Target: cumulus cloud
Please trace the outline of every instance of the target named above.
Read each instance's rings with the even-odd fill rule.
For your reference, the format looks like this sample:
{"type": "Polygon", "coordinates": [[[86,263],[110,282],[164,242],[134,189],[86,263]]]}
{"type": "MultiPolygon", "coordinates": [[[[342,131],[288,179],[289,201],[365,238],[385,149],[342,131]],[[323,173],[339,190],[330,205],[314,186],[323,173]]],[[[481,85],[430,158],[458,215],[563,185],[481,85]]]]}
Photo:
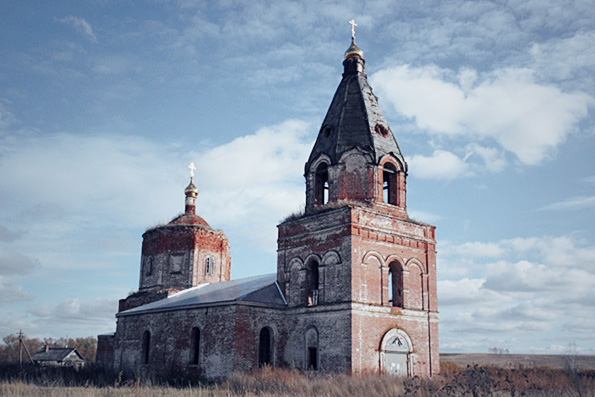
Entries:
{"type": "Polygon", "coordinates": [[[279,124],[262,128],[254,133],[237,138],[230,142],[197,154],[197,173],[199,190],[202,186],[206,192],[203,198],[199,198],[199,205],[213,222],[239,230],[262,248],[269,250],[275,250],[276,232],[275,225],[280,219],[298,209],[305,199],[303,183],[303,165],[311,147],[310,125],[302,121],[290,120],[279,124]],[[255,234],[252,230],[260,230],[255,234]]]}
{"type": "MultiPolygon", "coordinates": [[[[198,202],[198,211],[209,223],[234,235],[235,245],[248,243],[270,251],[275,249],[277,222],[298,208],[304,202],[303,165],[311,147],[310,124],[301,121],[289,120],[237,138],[233,141],[198,152],[192,152],[186,147],[158,145],[144,138],[131,136],[54,134],[36,134],[4,136],[4,149],[0,155],[0,190],[8,193],[0,196],[1,208],[10,209],[10,213],[0,210],[0,217],[10,220],[0,230],[0,239],[16,239],[13,228],[27,226],[28,239],[19,239],[10,261],[4,259],[1,263],[22,263],[26,258],[17,252],[33,253],[45,267],[92,266],[93,261],[85,260],[82,251],[78,257],[76,248],[100,241],[93,231],[108,227],[117,230],[137,230],[171,219],[183,209],[183,189],[188,182],[186,165],[194,160],[198,167],[196,182],[201,192],[198,202]],[[68,253],[71,260],[59,259],[68,253]]],[[[7,269],[19,269],[19,266],[2,265],[7,269]]]]}
{"type": "Polygon", "coordinates": [[[35,259],[29,257],[14,251],[4,249],[0,246],[0,275],[12,275],[16,274],[21,275],[29,273],[39,266],[39,262],[35,259]]]}
{"type": "Polygon", "coordinates": [[[24,234],[21,232],[17,232],[13,231],[6,227],[2,225],[0,225],[0,241],[9,242],[15,241],[16,240],[20,238],[24,234]]]}
{"type": "Polygon", "coordinates": [[[595,40],[595,31],[580,31],[569,37],[553,38],[549,41],[538,43],[534,43],[531,48],[530,53],[533,59],[533,66],[538,73],[548,79],[556,81],[565,81],[579,77],[586,78],[595,71],[595,55],[592,50],[592,44],[595,40]]]}
{"type": "Polygon", "coordinates": [[[564,92],[556,86],[541,84],[536,81],[532,70],[517,68],[507,68],[480,75],[473,71],[466,69],[458,73],[435,66],[415,67],[404,65],[381,70],[371,77],[372,82],[381,97],[388,101],[395,111],[414,120],[419,127],[431,133],[448,137],[462,136],[473,141],[495,141],[504,149],[514,154],[523,164],[534,165],[541,163],[576,127],[579,121],[586,117],[589,109],[595,104],[593,97],[581,92],[564,92]]]}
{"type": "Polygon", "coordinates": [[[60,22],[70,26],[74,28],[78,32],[82,34],[90,41],[94,43],[97,43],[97,38],[90,23],[83,18],[75,16],[69,16],[59,20],[60,22]]]}
{"type": "Polygon", "coordinates": [[[548,336],[547,331],[565,332],[568,339],[579,340],[595,315],[594,308],[595,296],[592,287],[595,283],[595,247],[585,242],[566,236],[535,237],[507,239],[493,242],[467,242],[459,245],[447,244],[440,248],[439,269],[442,261],[449,263],[464,263],[473,277],[442,279],[438,282],[441,312],[446,321],[441,330],[441,341],[445,349],[456,348],[458,335],[462,332],[476,333],[481,332],[486,343],[491,345],[502,344],[502,331],[507,331],[508,338],[518,341],[526,337],[527,330],[535,338],[541,338],[545,343],[548,336]]]}
{"type": "Polygon", "coordinates": [[[443,248],[441,248],[441,252],[449,256],[456,256],[468,258],[493,258],[502,256],[507,252],[506,247],[499,243],[493,242],[468,242],[458,245],[447,245],[443,248]]]}
{"type": "Polygon", "coordinates": [[[25,291],[22,286],[16,285],[10,282],[4,277],[0,275],[0,303],[11,303],[23,301],[27,301],[32,300],[35,296],[32,294],[25,291]]]}
{"type": "Polygon", "coordinates": [[[168,193],[153,187],[159,185],[175,193],[176,164],[181,170],[184,165],[168,147],[163,147],[142,138],[102,135],[44,134],[30,134],[5,140],[7,150],[0,154],[0,169],[5,170],[0,179],[0,189],[10,193],[0,196],[0,203],[14,211],[18,209],[27,221],[35,221],[35,217],[47,221],[61,222],[65,219],[83,221],[94,217],[97,212],[105,214],[103,221],[110,222],[117,218],[129,224],[141,224],[146,221],[145,214],[151,212],[162,213],[159,207],[168,202],[168,193]]]}
{"type": "Polygon", "coordinates": [[[117,299],[103,299],[83,300],[75,298],[73,299],[67,299],[54,306],[45,306],[30,310],[30,313],[39,318],[45,320],[49,320],[59,322],[63,321],[85,323],[93,323],[100,321],[113,320],[114,314],[117,311],[118,303],[117,299]]]}
{"type": "Polygon", "coordinates": [[[451,180],[458,177],[471,175],[471,172],[463,159],[450,152],[442,150],[435,150],[431,156],[415,155],[411,156],[408,160],[409,166],[412,171],[412,175],[424,179],[451,180]]]}

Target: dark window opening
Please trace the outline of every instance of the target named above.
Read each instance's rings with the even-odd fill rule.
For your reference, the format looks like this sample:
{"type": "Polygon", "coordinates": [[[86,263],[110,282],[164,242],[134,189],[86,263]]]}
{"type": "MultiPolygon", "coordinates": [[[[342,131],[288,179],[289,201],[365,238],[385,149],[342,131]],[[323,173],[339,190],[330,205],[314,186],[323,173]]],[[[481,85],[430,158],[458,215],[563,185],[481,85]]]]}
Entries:
{"type": "Polygon", "coordinates": [[[384,137],[388,137],[390,133],[390,130],[385,126],[381,124],[376,124],[375,128],[375,132],[384,137]]]}
{"type": "Polygon", "coordinates": [[[150,332],[146,330],[143,334],[142,341],[141,358],[142,364],[149,364],[150,352],[150,332]]]}
{"type": "Polygon", "coordinates": [[[200,331],[198,327],[194,327],[191,332],[191,344],[190,365],[199,365],[200,349],[200,331]]]}
{"type": "Polygon", "coordinates": [[[151,276],[153,272],[153,259],[152,257],[148,257],[146,260],[146,274],[147,276],[151,276]]]}
{"type": "Polygon", "coordinates": [[[205,271],[206,275],[211,275],[215,274],[215,261],[213,257],[207,257],[205,263],[205,271]]]}
{"type": "Polygon", "coordinates": [[[261,330],[260,334],[259,343],[259,366],[262,367],[266,365],[271,365],[272,363],[271,355],[272,349],[272,341],[270,328],[266,327],[261,330]]]}
{"type": "Polygon", "coordinates": [[[306,279],[307,287],[307,306],[314,306],[318,305],[319,291],[319,266],[318,261],[314,260],[309,263],[307,270],[306,279]]]}
{"type": "Polygon", "coordinates": [[[318,370],[318,351],[317,347],[308,347],[308,369],[311,370],[318,370]]]}
{"type": "Polygon", "coordinates": [[[328,203],[330,198],[329,193],[329,181],[328,168],[326,163],[321,163],[318,167],[315,173],[315,205],[323,205],[328,203]]]}
{"type": "Polygon", "coordinates": [[[383,202],[394,205],[398,205],[398,197],[397,170],[393,164],[388,163],[384,165],[383,176],[383,202]]]}
{"type": "Polygon", "coordinates": [[[389,281],[390,301],[392,306],[399,307],[403,307],[403,270],[401,266],[398,262],[392,262],[389,266],[389,281]]]}

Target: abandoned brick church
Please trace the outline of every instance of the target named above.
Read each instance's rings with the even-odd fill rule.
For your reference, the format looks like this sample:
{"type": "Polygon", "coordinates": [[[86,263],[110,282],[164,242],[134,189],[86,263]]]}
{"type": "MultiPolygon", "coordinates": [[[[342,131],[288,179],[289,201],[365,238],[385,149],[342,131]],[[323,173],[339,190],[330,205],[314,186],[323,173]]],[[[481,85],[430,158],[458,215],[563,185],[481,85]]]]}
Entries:
{"type": "Polygon", "coordinates": [[[230,281],[231,263],[229,243],[223,232],[213,229],[196,212],[197,189],[192,180],[186,190],[185,212],[167,224],[147,230],[143,236],[139,291],[120,301],[115,334],[99,336],[98,362],[118,370],[167,374],[173,373],[216,378],[264,365],[348,373],[390,373],[405,376],[431,376],[439,373],[438,316],[435,227],[409,219],[407,211],[406,180],[408,169],[398,144],[381,111],[365,75],[363,54],[353,39],[345,55],[344,72],[305,167],[306,201],[304,214],[290,217],[278,226],[278,261],[276,273],[230,281]]]}

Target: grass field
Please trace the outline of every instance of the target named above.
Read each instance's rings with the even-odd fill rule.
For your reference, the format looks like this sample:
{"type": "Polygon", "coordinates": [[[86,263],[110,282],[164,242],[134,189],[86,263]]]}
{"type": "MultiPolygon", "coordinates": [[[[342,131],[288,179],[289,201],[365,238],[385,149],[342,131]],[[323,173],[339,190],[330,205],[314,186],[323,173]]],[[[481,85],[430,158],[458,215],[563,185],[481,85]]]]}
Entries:
{"type": "Polygon", "coordinates": [[[480,366],[471,362],[478,357],[468,357],[471,363],[463,366],[448,360],[455,356],[460,362],[465,355],[443,356],[442,375],[430,379],[414,378],[401,378],[374,375],[350,376],[341,374],[303,373],[298,371],[267,368],[249,373],[235,375],[224,381],[207,383],[184,378],[150,379],[128,378],[91,367],[78,371],[66,368],[44,368],[27,366],[21,369],[17,364],[0,366],[0,396],[6,396],[170,396],[334,396],[340,397],[357,396],[500,396],[595,396],[595,371],[578,368],[555,368],[550,365],[543,367],[536,366],[528,367],[518,365],[511,367],[511,356],[505,365],[480,366]]]}

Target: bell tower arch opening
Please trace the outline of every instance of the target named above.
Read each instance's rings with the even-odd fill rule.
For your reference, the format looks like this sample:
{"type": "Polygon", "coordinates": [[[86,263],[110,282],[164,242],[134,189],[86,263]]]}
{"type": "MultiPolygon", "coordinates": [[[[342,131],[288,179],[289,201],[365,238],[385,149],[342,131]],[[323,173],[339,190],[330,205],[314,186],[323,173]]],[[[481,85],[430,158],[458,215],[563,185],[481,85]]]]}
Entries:
{"type": "Polygon", "coordinates": [[[391,163],[386,163],[383,168],[382,177],[383,175],[383,201],[388,204],[395,205],[399,205],[398,198],[398,192],[397,171],[396,167],[391,163]]]}
{"type": "Polygon", "coordinates": [[[319,302],[319,262],[315,259],[311,259],[308,263],[306,267],[306,284],[307,302],[307,306],[317,306],[319,302]]]}
{"type": "Polygon", "coordinates": [[[328,203],[330,199],[329,188],[329,180],[328,165],[323,162],[317,168],[315,172],[315,205],[323,205],[328,203]]]}
{"type": "Polygon", "coordinates": [[[389,266],[389,299],[391,306],[398,307],[403,307],[404,300],[403,297],[403,268],[401,264],[397,261],[392,261],[389,266]]]}

